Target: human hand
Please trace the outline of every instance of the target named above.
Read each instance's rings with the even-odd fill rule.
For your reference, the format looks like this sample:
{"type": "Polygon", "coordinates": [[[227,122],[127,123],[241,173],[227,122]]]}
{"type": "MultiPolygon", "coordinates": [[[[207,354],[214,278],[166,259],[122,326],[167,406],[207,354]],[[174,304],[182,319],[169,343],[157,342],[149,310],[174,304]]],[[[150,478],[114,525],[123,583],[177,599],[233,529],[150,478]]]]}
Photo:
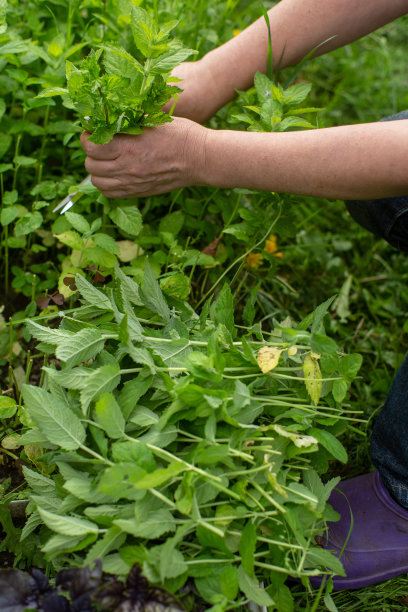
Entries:
{"type": "MultiPolygon", "coordinates": [[[[183,80],[179,83],[175,84],[183,90],[179,95],[173,113],[176,116],[187,118],[199,123],[203,123],[216,113],[219,107],[215,94],[217,90],[214,80],[213,73],[210,69],[205,57],[199,61],[182,63],[173,70],[172,76],[183,80]]],[[[174,98],[163,108],[166,112],[170,111],[174,103],[174,98]]]]}
{"type": "Polygon", "coordinates": [[[85,167],[91,176],[92,182],[107,198],[126,198],[155,195],[170,191],[194,184],[202,184],[201,174],[205,165],[205,141],[209,130],[187,119],[175,118],[173,122],[147,129],[140,135],[117,134],[108,144],[98,145],[89,141],[90,133],[84,132],[81,137],[81,144],[86,154],[85,167]]]}

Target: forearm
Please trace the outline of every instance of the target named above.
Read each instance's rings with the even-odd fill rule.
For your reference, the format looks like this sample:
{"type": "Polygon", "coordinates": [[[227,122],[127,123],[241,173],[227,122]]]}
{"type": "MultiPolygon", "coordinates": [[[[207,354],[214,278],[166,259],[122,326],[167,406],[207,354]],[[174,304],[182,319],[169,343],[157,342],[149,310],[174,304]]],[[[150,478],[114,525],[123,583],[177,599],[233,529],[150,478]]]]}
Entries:
{"type": "Polygon", "coordinates": [[[236,187],[340,199],[369,199],[408,194],[408,120],[392,122],[384,122],[287,133],[262,133],[206,130],[205,161],[197,170],[196,182],[222,188],[236,187]]]}
{"type": "MultiPolygon", "coordinates": [[[[282,67],[293,65],[300,61],[310,51],[330,38],[335,37],[319,48],[317,54],[321,54],[351,42],[408,12],[408,0],[371,0],[367,2],[360,0],[282,0],[269,11],[271,27],[273,54],[275,66],[280,60],[282,67]]],[[[211,108],[208,113],[214,112],[233,97],[235,88],[244,90],[252,85],[254,75],[257,71],[266,72],[267,66],[268,32],[263,16],[233,39],[208,54],[201,60],[206,71],[211,74],[212,88],[203,94],[211,98],[211,108]]]]}

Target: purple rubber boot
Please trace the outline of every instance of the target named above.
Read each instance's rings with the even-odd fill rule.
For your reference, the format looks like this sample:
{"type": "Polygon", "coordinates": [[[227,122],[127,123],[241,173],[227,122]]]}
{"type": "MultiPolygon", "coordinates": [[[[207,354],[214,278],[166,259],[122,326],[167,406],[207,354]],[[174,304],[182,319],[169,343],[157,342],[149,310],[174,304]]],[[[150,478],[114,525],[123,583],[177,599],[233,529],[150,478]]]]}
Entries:
{"type": "MultiPolygon", "coordinates": [[[[340,482],[328,501],[341,516],[340,521],[328,523],[328,532],[323,545],[324,549],[333,550],[338,557],[348,536],[352,521],[351,514],[355,522],[341,558],[347,577],[333,576],[334,590],[356,589],[384,581],[401,574],[408,572],[408,510],[399,505],[392,497],[382,482],[379,473],[377,471],[340,482]]],[[[310,581],[313,587],[320,587],[322,577],[311,577],[310,581]]]]}

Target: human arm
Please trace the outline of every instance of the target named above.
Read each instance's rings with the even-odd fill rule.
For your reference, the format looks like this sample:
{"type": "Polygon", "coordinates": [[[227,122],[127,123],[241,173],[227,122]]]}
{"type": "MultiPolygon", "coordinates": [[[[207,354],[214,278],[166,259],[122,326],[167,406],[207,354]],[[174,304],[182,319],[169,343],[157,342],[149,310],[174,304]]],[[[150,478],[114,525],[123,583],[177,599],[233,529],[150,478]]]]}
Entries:
{"type": "Polygon", "coordinates": [[[384,122],[284,133],[263,133],[211,130],[185,119],[179,118],[168,124],[148,130],[141,136],[118,135],[108,145],[95,145],[87,140],[86,134],[82,136],[82,144],[87,154],[86,167],[95,185],[108,197],[129,197],[154,195],[190,185],[205,185],[222,188],[237,187],[338,199],[369,199],[408,194],[408,120],[384,122]]]}
{"type": "MultiPolygon", "coordinates": [[[[316,55],[325,53],[358,39],[408,12],[408,0],[371,0],[367,2],[359,0],[281,0],[269,11],[274,65],[280,61],[282,67],[295,65],[312,50],[321,45],[316,51],[316,55]]],[[[203,123],[220,108],[234,97],[236,89],[245,90],[252,85],[254,76],[257,71],[266,72],[267,66],[268,32],[265,20],[261,17],[236,37],[205,55],[200,61],[183,63],[174,70],[174,75],[183,79],[181,86],[185,90],[180,96],[175,109],[175,114],[203,123]]]]}

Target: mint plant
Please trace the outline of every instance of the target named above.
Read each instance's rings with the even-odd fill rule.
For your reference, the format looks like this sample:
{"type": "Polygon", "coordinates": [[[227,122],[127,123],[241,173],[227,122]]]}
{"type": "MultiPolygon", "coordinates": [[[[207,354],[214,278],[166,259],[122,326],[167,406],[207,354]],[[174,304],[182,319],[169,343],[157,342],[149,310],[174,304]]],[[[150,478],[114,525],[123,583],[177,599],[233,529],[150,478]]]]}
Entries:
{"type": "Polygon", "coordinates": [[[168,84],[171,71],[175,66],[196,52],[190,49],[184,49],[178,41],[170,39],[170,33],[177,26],[177,21],[171,21],[159,27],[157,20],[149,11],[133,6],[131,10],[131,27],[134,43],[138,51],[139,61],[119,45],[104,44],[97,50],[93,50],[81,63],[78,67],[67,61],[67,89],[49,89],[40,94],[44,97],[57,94],[68,94],[79,117],[82,127],[92,133],[90,140],[98,144],[108,143],[116,133],[141,134],[143,127],[152,127],[172,120],[161,108],[181,90],[168,84]]]}
{"type": "Polygon", "coordinates": [[[298,83],[285,88],[258,71],[254,79],[254,87],[247,92],[239,92],[239,99],[235,109],[231,114],[231,123],[246,123],[248,131],[281,132],[294,129],[317,127],[299,115],[314,113],[322,109],[314,107],[304,107],[300,106],[305,100],[311,91],[311,84],[303,83],[298,83]]]}
{"type": "Polygon", "coordinates": [[[56,569],[63,563],[89,563],[101,556],[105,571],[125,575],[136,561],[149,581],[175,593],[190,577],[204,600],[221,610],[245,608],[248,599],[270,607],[276,591],[290,593],[283,583],[287,575],[306,576],[328,568],[342,574],[341,562],[314,544],[314,536],[323,529],[325,520],[337,518],[326,502],[337,478],[324,485],[317,474],[330,456],[344,462],[348,458],[336,435],[347,417],[338,403],[362,363],[359,356],[339,354],[335,343],[324,335],[323,319],[331,301],[326,302],[298,328],[278,324],[266,335],[257,324],[239,337],[234,322],[233,299],[226,285],[213,304],[207,304],[200,317],[185,303],[164,296],[148,265],[142,287],[117,268],[113,287],[101,291],[78,274],[75,281],[84,305],[63,318],[58,329],[30,322],[28,328],[39,342],[38,349],[55,356],[61,367],[50,361],[42,388],[26,385],[22,388],[27,426],[18,443],[38,447],[43,454],[37,459],[46,469],[47,477],[25,466],[24,471],[30,490],[29,518],[21,536],[23,540],[42,524],[43,552],[56,569]]]}

